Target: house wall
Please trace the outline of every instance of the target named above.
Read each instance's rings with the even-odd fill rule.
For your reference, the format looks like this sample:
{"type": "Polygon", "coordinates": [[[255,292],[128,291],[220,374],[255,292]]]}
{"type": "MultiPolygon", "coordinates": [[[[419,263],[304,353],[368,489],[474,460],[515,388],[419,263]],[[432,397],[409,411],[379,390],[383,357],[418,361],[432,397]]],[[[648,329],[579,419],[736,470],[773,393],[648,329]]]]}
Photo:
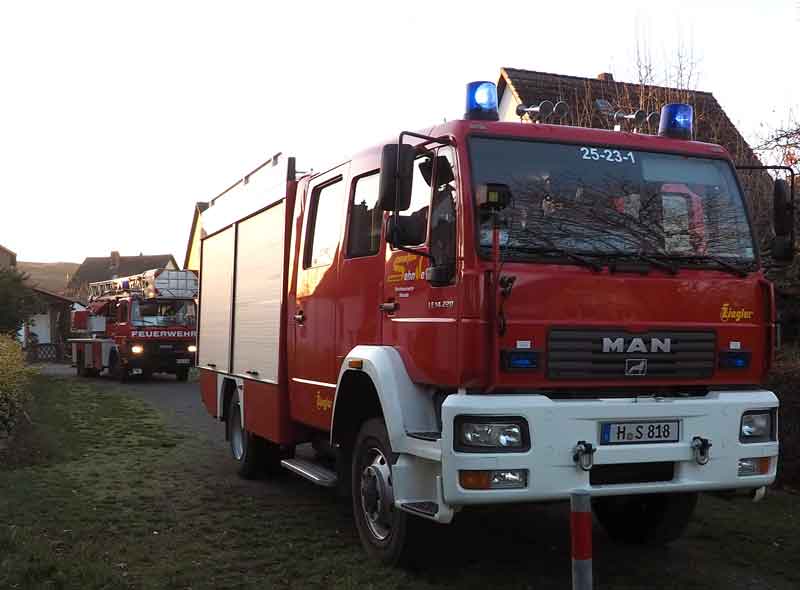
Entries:
{"type": "Polygon", "coordinates": [[[12,267],[16,267],[16,256],[10,252],[0,248],[0,268],[12,267]]]}
{"type": "Polygon", "coordinates": [[[506,88],[498,105],[499,119],[504,122],[519,122],[519,118],[516,114],[516,108],[519,103],[509,88],[506,88]]]}
{"type": "Polygon", "coordinates": [[[29,328],[29,334],[37,334],[39,344],[47,344],[51,343],[51,329],[50,331],[51,320],[49,312],[44,314],[38,314],[31,317],[29,328]]]}
{"type": "Polygon", "coordinates": [[[192,236],[192,240],[189,253],[186,269],[197,271],[200,271],[200,253],[201,237],[202,231],[200,227],[200,221],[199,219],[192,236]]]}

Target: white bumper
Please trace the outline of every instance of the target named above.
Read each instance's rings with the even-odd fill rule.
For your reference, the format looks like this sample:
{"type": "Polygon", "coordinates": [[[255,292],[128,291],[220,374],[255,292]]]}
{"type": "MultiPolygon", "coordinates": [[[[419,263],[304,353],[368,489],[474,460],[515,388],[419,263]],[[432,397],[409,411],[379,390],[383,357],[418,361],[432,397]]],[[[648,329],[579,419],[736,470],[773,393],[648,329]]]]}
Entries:
{"type": "Polygon", "coordinates": [[[777,408],[778,400],[772,392],[761,390],[746,391],[718,391],[701,398],[569,400],[554,400],[542,395],[450,395],[442,406],[441,470],[443,502],[451,506],[564,499],[575,489],[587,489],[594,496],[755,488],[773,483],[777,464],[778,442],[742,444],[739,440],[741,415],[748,410],[777,408]],[[531,449],[521,453],[467,453],[454,451],[454,419],[460,415],[525,417],[530,429],[531,449]],[[675,462],[674,478],[669,482],[592,485],[588,472],[581,470],[573,460],[573,450],[580,440],[595,446],[594,462],[596,466],[625,463],[675,462]],[[661,420],[676,419],[680,421],[680,440],[675,443],[620,445],[600,445],[600,422],[609,421],[661,420]],[[502,490],[468,490],[460,487],[459,470],[499,470],[503,469],[528,469],[528,485],[525,489],[502,490]],[[738,476],[739,458],[771,457],[769,474],[762,476],[738,476]],[[706,438],[712,443],[708,464],[699,465],[690,444],[695,436],[706,438]]]}

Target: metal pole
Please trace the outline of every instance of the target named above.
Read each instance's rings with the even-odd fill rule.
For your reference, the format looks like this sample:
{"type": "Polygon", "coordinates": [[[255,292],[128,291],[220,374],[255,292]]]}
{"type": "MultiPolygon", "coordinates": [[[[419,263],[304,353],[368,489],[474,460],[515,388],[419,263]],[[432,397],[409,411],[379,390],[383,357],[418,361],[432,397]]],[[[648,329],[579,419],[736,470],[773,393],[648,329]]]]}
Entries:
{"type": "Polygon", "coordinates": [[[591,590],[593,585],[592,578],[592,522],[591,499],[590,493],[585,490],[576,490],[571,493],[571,516],[570,520],[571,530],[572,583],[572,590],[591,590]]]}

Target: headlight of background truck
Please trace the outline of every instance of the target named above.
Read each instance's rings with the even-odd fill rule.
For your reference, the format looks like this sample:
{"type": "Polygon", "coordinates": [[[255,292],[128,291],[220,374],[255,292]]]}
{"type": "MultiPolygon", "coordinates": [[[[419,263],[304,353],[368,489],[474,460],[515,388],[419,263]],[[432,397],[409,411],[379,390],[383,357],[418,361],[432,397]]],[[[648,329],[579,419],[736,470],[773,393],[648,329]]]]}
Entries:
{"type": "Polygon", "coordinates": [[[742,417],[740,427],[740,442],[745,443],[765,442],[774,440],[774,410],[756,410],[745,412],[742,417]]]}
{"type": "Polygon", "coordinates": [[[136,355],[141,354],[144,352],[144,347],[140,344],[135,344],[131,346],[131,353],[136,355]]]}
{"type": "Polygon", "coordinates": [[[523,418],[517,417],[458,416],[455,420],[454,446],[456,451],[469,452],[524,452],[530,448],[530,439],[527,421],[523,418]]]}
{"type": "Polygon", "coordinates": [[[191,353],[195,353],[197,350],[197,346],[195,345],[188,345],[187,347],[187,351],[191,353]]]}

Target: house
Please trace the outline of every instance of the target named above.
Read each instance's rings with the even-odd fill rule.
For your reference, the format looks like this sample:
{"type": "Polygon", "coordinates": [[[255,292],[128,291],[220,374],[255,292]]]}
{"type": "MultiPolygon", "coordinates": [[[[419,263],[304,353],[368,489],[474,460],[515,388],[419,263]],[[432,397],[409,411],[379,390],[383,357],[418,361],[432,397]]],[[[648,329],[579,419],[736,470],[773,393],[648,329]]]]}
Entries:
{"type": "Polygon", "coordinates": [[[202,227],[201,215],[209,206],[209,202],[197,202],[195,206],[194,210],[183,268],[185,269],[199,271],[200,269],[200,243],[202,238],[205,237],[205,232],[202,227]]]}
{"type": "Polygon", "coordinates": [[[160,268],[174,270],[179,268],[172,254],[152,255],[122,256],[116,251],[112,251],[109,257],[87,257],[77,269],[71,278],[65,292],[65,297],[83,302],[88,300],[88,283],[137,274],[147,270],[160,268]]]}
{"type": "Polygon", "coordinates": [[[0,268],[16,267],[16,253],[0,245],[0,268]]]}
{"type": "MultiPolygon", "coordinates": [[[[758,158],[711,92],[616,81],[611,73],[600,73],[595,79],[511,68],[501,68],[498,84],[498,108],[501,121],[521,121],[516,112],[516,107],[521,104],[527,106],[538,105],[542,100],[566,102],[569,108],[567,115],[560,119],[550,118],[547,122],[586,127],[613,129],[614,123],[596,107],[596,99],[606,99],[614,109],[630,113],[639,109],[648,113],[659,112],[663,105],[672,102],[690,103],[694,109],[694,140],[719,144],[728,149],[735,163],[746,165],[760,165],[758,158]]],[[[748,198],[754,224],[765,243],[770,234],[772,182],[764,172],[743,172],[739,175],[748,198]]]]}
{"type": "Polygon", "coordinates": [[[68,352],[66,344],[70,331],[70,322],[71,312],[83,309],[83,305],[71,299],[39,287],[32,287],[38,302],[38,312],[27,320],[20,331],[19,338],[22,343],[30,361],[60,361],[64,359],[65,352],[68,352]]]}

